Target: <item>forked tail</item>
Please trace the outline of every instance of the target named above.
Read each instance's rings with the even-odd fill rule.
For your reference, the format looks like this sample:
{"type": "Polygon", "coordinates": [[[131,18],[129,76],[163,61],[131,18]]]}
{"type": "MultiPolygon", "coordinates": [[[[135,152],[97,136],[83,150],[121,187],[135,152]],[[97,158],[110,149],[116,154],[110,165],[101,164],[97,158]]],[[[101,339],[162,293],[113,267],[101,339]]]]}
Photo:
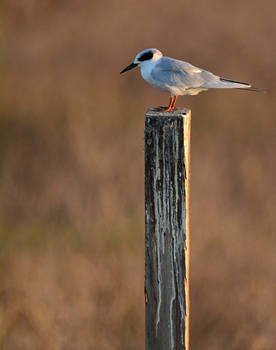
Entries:
{"type": "Polygon", "coordinates": [[[234,88],[242,90],[252,91],[259,92],[263,92],[267,90],[266,88],[260,88],[252,86],[250,84],[242,82],[232,80],[223,78],[220,78],[220,81],[227,83],[240,84],[240,86],[232,87],[234,88]]]}

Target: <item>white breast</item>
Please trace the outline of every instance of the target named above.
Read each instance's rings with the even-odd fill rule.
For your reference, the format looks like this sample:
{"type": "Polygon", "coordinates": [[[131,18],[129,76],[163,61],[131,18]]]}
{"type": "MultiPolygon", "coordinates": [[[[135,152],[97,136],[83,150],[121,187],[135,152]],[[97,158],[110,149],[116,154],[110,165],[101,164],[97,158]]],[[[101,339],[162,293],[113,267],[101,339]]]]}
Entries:
{"type": "Polygon", "coordinates": [[[141,70],[141,74],[144,80],[148,82],[152,86],[161,90],[171,92],[171,90],[169,86],[167,84],[159,82],[152,78],[152,77],[151,73],[158,61],[153,61],[155,62],[150,61],[152,62],[142,62],[144,63],[140,66],[141,70]]]}
{"type": "Polygon", "coordinates": [[[149,83],[152,84],[154,83],[152,78],[151,75],[152,70],[154,67],[156,62],[143,62],[143,65],[141,65],[141,74],[144,80],[145,80],[149,83]]]}

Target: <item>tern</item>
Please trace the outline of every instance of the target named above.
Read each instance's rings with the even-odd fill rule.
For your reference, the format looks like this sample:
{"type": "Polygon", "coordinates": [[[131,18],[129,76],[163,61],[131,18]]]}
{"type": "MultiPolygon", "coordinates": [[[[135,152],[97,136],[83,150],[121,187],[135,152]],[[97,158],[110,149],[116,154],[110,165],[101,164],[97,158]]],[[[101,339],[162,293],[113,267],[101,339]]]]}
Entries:
{"type": "Polygon", "coordinates": [[[179,95],[196,95],[211,88],[225,88],[240,89],[254,91],[262,91],[266,89],[257,88],[247,83],[226,79],[218,76],[210,72],[192,65],[190,63],[164,56],[157,48],[149,48],[138,53],[133,62],[121,71],[120,74],[130,70],[138,66],[141,70],[141,74],[144,80],[154,87],[170,93],[171,97],[170,98],[169,106],[159,108],[164,111],[169,111],[175,109],[176,100],[179,95]]]}

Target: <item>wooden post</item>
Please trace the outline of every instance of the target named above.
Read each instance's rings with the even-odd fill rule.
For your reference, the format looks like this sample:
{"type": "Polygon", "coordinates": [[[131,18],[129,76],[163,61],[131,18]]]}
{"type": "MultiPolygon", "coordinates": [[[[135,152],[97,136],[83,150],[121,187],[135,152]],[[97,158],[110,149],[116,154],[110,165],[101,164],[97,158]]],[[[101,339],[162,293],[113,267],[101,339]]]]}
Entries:
{"type": "Polygon", "coordinates": [[[146,314],[146,350],[189,350],[189,185],[190,163],[190,140],[191,114],[189,110],[183,109],[177,109],[171,112],[162,112],[150,109],[146,112],[145,121],[145,292],[146,314]]]}

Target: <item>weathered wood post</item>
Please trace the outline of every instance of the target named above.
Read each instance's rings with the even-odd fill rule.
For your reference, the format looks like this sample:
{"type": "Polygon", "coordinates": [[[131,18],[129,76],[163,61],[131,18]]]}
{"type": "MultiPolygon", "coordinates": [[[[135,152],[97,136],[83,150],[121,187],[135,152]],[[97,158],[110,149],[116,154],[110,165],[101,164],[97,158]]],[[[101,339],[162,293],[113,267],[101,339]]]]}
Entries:
{"type": "Polygon", "coordinates": [[[145,117],[145,292],[146,314],[146,350],[189,350],[189,192],[191,111],[184,109],[177,109],[171,112],[161,112],[149,108],[145,117]]]}

